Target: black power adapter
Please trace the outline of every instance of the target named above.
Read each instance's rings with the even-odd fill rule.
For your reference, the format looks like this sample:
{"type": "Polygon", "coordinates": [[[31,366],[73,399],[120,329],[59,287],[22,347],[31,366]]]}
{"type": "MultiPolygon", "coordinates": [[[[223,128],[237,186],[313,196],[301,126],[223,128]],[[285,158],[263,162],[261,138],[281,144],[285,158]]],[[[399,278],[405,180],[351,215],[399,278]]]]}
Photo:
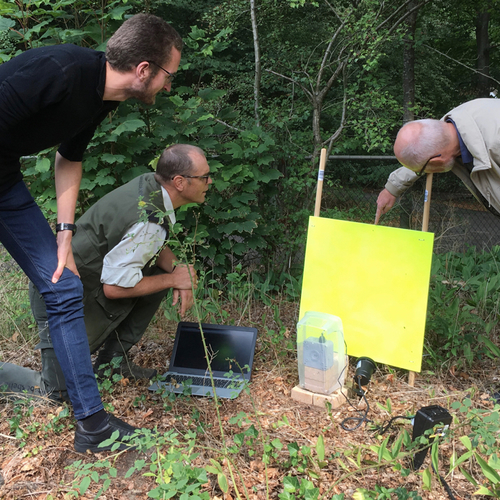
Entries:
{"type": "MultiPolygon", "coordinates": [[[[437,428],[432,436],[430,436],[429,443],[430,445],[435,438],[435,437],[444,435],[452,421],[452,417],[447,410],[437,405],[431,405],[418,410],[413,420],[413,429],[412,438],[413,442],[417,437],[423,435],[428,429],[432,429],[439,424],[442,427],[437,428]]],[[[416,453],[413,459],[413,469],[415,470],[419,469],[422,465],[427,453],[428,447],[416,453]]]]}

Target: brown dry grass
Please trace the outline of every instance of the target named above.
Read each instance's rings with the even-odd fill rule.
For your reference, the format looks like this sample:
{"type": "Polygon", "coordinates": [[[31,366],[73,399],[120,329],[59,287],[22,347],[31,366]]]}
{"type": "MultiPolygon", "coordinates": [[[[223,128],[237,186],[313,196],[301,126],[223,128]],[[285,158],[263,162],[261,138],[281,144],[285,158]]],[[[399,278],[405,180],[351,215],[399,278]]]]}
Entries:
{"type": "MultiPolygon", "coordinates": [[[[269,339],[268,329],[279,330],[272,320],[272,310],[256,303],[246,315],[244,324],[253,323],[260,329],[250,395],[243,393],[236,400],[220,402],[220,411],[227,444],[242,429],[229,421],[243,411],[256,427],[261,426],[270,440],[277,438],[285,445],[292,442],[313,447],[320,432],[324,437],[327,457],[340,453],[344,464],[354,470],[346,455],[361,446],[364,459],[376,460],[376,456],[366,446],[380,442],[365,424],[353,432],[344,431],[339,424],[345,418],[364,411],[364,402],[354,398],[329,414],[326,409],[300,404],[291,399],[290,391],[298,382],[294,350],[285,348],[287,334],[293,339],[298,304],[279,303],[281,320],[288,330],[277,345],[269,339]],[[290,426],[278,425],[285,415],[290,426]],[[260,324],[265,316],[267,325],[260,324]]],[[[26,498],[34,499],[67,498],[73,476],[65,468],[76,460],[93,461],[107,453],[86,456],[75,452],[72,445],[73,437],[72,418],[65,419],[66,428],[59,434],[43,431],[44,426],[58,409],[46,401],[34,403],[33,413],[20,424],[29,433],[23,449],[11,434],[9,420],[14,417],[14,405],[4,399],[0,404],[0,498],[7,500],[26,498]]],[[[474,366],[468,373],[450,371],[439,374],[418,374],[414,388],[407,385],[407,374],[379,367],[372,380],[367,397],[369,408],[368,418],[379,424],[393,416],[413,414],[421,407],[436,403],[449,409],[452,402],[471,396],[474,407],[492,408],[484,391],[494,365],[486,364],[474,366]],[[392,404],[392,415],[383,409],[389,397],[392,404]]],[[[137,426],[156,427],[162,432],[173,429],[182,434],[202,423],[205,432],[198,434],[198,444],[209,449],[221,449],[221,436],[212,399],[187,397],[176,398],[166,410],[160,397],[148,391],[146,386],[126,381],[116,386],[113,393],[104,395],[104,400],[114,406],[116,415],[137,426]]],[[[409,491],[417,491],[425,499],[446,499],[445,489],[435,480],[431,491],[423,491],[420,475],[414,472],[404,479],[399,472],[388,468],[374,468],[351,475],[331,490],[327,499],[335,493],[343,493],[350,499],[358,487],[373,489],[376,484],[388,488],[402,486],[409,491]]],[[[147,333],[142,342],[134,348],[134,361],[145,366],[155,366],[161,374],[171,353],[175,324],[160,319],[147,333]]],[[[148,491],[155,487],[153,479],[137,475],[125,480],[123,475],[138,457],[135,452],[127,452],[120,457],[115,465],[120,473],[102,499],[146,499],[148,491]]],[[[260,500],[266,498],[265,466],[258,454],[251,456],[246,448],[234,458],[251,499],[260,500]]],[[[323,493],[346,472],[338,459],[330,458],[316,484],[323,493]]],[[[286,469],[279,461],[268,466],[267,475],[271,499],[281,493],[283,476],[297,472],[286,469]]],[[[460,473],[454,472],[448,479],[457,499],[472,498],[473,488],[460,473]]],[[[1,355],[33,368],[39,368],[38,359],[27,349],[7,352],[5,342],[1,355]]],[[[447,472],[452,452],[460,454],[465,450],[457,438],[440,446],[441,472],[447,472]]],[[[206,486],[212,498],[223,498],[214,475],[206,486]]],[[[195,465],[204,467],[216,453],[202,450],[195,465]]],[[[411,433],[411,425],[402,419],[387,434],[395,436],[403,426],[411,433]]],[[[99,487],[93,483],[84,498],[92,498],[99,487]]],[[[229,311],[231,317],[239,318],[238,308],[229,311]]],[[[234,498],[234,488],[225,498],[234,498]]],[[[16,342],[10,342],[7,347],[14,348],[16,342]]],[[[288,454],[283,452],[282,462],[288,454]]]]}

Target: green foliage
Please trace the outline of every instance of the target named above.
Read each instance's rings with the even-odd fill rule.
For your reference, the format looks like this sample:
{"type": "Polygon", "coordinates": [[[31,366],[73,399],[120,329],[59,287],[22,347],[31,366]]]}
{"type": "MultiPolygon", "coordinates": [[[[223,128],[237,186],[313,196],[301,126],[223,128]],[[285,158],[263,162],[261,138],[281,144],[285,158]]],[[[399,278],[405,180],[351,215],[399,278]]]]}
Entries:
{"type": "Polygon", "coordinates": [[[474,495],[485,495],[500,499],[500,473],[500,468],[498,434],[500,427],[500,418],[499,411],[500,407],[496,404],[494,412],[471,407],[471,401],[467,399],[462,402],[452,403],[452,407],[463,415],[470,426],[470,432],[460,437],[460,441],[466,451],[459,457],[455,452],[450,468],[450,473],[457,468],[462,472],[469,482],[478,488],[474,495]],[[470,466],[473,462],[479,466],[482,477],[470,475],[470,466]]]}
{"type": "Polygon", "coordinates": [[[495,329],[497,325],[500,299],[500,279],[498,273],[500,254],[500,247],[494,247],[491,252],[478,253],[473,247],[464,254],[450,253],[433,256],[432,275],[429,297],[426,342],[425,346],[430,357],[429,361],[432,365],[452,360],[457,366],[470,365],[477,359],[488,357],[496,360],[500,354],[495,329]]]}
{"type": "MultiPolygon", "coordinates": [[[[34,403],[37,399],[27,396],[19,396],[14,402],[12,408],[12,414],[8,419],[9,431],[19,442],[19,448],[25,448],[28,437],[32,434],[37,435],[39,438],[46,437],[48,433],[52,433],[59,434],[68,427],[68,421],[69,411],[67,407],[62,408],[57,414],[48,413],[46,422],[42,423],[33,417],[34,409],[34,403]]],[[[38,447],[27,452],[27,455],[34,455],[41,451],[38,447]]]]}

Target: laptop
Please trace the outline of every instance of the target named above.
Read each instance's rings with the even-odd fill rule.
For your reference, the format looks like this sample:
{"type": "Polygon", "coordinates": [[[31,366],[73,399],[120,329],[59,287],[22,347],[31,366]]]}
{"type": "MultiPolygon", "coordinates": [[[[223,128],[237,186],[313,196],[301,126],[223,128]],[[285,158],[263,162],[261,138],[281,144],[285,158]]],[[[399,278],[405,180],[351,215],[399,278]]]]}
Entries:
{"type": "MultiPolygon", "coordinates": [[[[236,398],[250,380],[251,376],[257,333],[256,328],[208,324],[201,324],[209,355],[217,397],[231,399],[236,398]]],[[[214,396],[200,330],[198,323],[186,322],[179,322],[177,330],[169,370],[158,381],[150,386],[148,390],[155,391],[159,390],[183,394],[189,388],[192,395],[203,396],[214,396]]]]}

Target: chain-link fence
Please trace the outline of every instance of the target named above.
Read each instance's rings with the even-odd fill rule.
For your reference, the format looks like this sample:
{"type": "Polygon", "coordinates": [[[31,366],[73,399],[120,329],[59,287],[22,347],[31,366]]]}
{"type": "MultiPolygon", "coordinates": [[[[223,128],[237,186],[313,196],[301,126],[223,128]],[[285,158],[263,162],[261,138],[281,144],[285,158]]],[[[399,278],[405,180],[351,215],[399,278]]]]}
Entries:
{"type": "MultiPolygon", "coordinates": [[[[464,252],[467,247],[474,246],[479,250],[489,250],[492,246],[500,244],[500,219],[492,214],[478,202],[456,176],[451,173],[434,175],[430,208],[429,231],[435,233],[434,251],[440,253],[451,251],[464,252]]],[[[376,199],[383,188],[390,173],[401,166],[394,160],[357,160],[333,158],[329,160],[325,172],[321,213],[322,216],[368,223],[374,223],[376,208],[376,199]]],[[[381,218],[380,224],[412,229],[421,230],[425,184],[425,175],[396,202],[392,210],[381,218]]]]}

